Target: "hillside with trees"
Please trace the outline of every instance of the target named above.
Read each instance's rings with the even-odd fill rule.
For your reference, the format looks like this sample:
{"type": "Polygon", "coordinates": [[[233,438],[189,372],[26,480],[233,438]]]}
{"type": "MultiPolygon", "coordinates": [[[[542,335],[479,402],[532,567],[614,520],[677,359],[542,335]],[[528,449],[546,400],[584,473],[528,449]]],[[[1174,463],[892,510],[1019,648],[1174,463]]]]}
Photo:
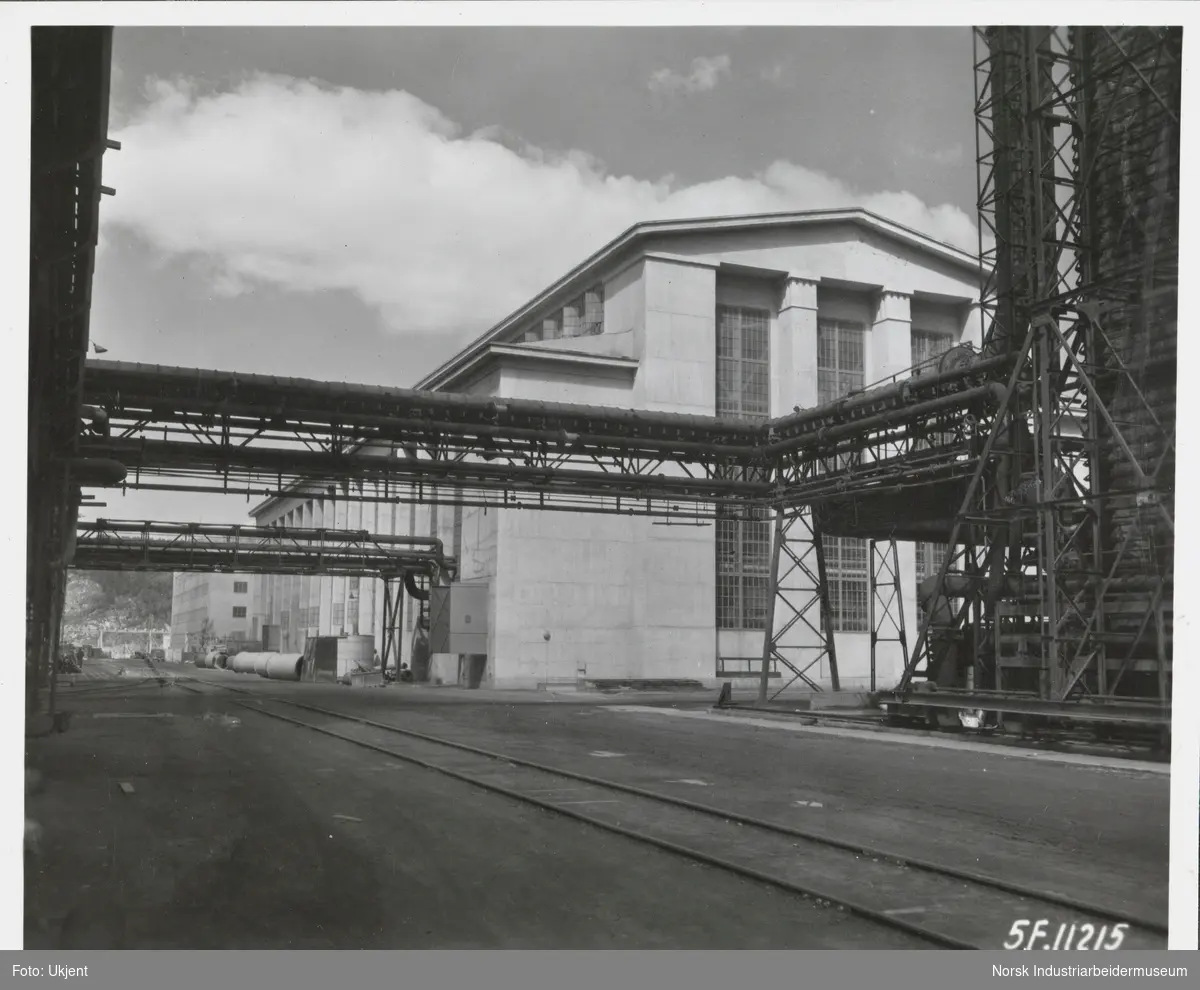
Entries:
{"type": "Polygon", "coordinates": [[[164,630],[170,626],[173,582],[171,573],[124,571],[71,571],[68,580],[62,626],[62,642],[77,643],[93,641],[100,630],[141,630],[145,629],[164,630]]]}

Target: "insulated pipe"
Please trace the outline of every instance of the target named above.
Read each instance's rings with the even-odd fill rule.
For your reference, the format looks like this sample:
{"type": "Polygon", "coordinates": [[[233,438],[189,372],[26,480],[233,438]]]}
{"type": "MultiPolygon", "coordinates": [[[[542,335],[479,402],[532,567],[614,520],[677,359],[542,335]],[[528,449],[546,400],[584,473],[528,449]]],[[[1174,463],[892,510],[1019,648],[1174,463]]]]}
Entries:
{"type": "Polygon", "coordinates": [[[302,654],[265,653],[266,661],[261,675],[268,679],[275,680],[300,681],[302,673],[304,658],[302,654]]]}
{"type": "Polygon", "coordinates": [[[410,596],[419,601],[425,601],[429,599],[430,595],[428,591],[423,590],[416,584],[415,575],[410,571],[406,571],[404,575],[404,586],[410,596]]]}
{"type": "Polygon", "coordinates": [[[258,654],[255,652],[244,651],[230,658],[227,664],[227,669],[237,673],[253,673],[255,670],[255,664],[258,654]]]}
{"type": "MultiPolygon", "coordinates": [[[[684,429],[738,429],[738,423],[713,417],[568,404],[526,399],[508,399],[498,402],[492,397],[289,378],[230,372],[107,361],[89,360],[86,365],[85,390],[95,403],[108,392],[119,394],[127,407],[140,392],[145,394],[150,405],[159,406],[171,401],[182,403],[219,390],[225,395],[213,395],[209,401],[222,401],[231,396],[244,403],[252,403],[256,389],[264,393],[264,401],[255,405],[270,406],[280,415],[293,414],[290,397],[309,402],[324,400],[387,403],[399,407],[388,411],[403,415],[406,406],[428,418],[430,413],[471,413],[490,418],[526,415],[538,419],[565,421],[588,420],[633,426],[641,430],[651,426],[684,429]],[[169,389],[177,393],[172,399],[160,398],[169,389]]],[[[743,427],[746,436],[753,437],[755,427],[743,427]]],[[[319,412],[322,419],[333,410],[326,408],[319,412]]]]}
{"type": "Polygon", "coordinates": [[[990,401],[994,405],[998,405],[1004,398],[1005,388],[998,383],[991,383],[964,392],[905,407],[901,406],[888,411],[839,425],[819,427],[816,431],[774,443],[764,448],[762,453],[765,458],[770,459],[816,443],[826,445],[845,438],[856,437],[875,429],[949,409],[968,406],[982,400],[990,401]]]}
{"type": "Polygon", "coordinates": [[[80,487],[110,487],[120,485],[126,477],[127,469],[125,465],[113,458],[99,457],[73,457],[69,461],[72,482],[80,487]]]}
{"type": "Polygon", "coordinates": [[[320,542],[367,542],[382,545],[405,545],[434,547],[439,551],[444,547],[441,540],[431,537],[374,534],[365,530],[308,529],[276,527],[259,527],[245,526],[100,519],[80,524],[80,530],[122,533],[212,536],[234,536],[271,542],[284,540],[320,542]]]}
{"type": "Polygon", "coordinates": [[[1012,363],[1010,358],[1000,357],[977,362],[971,366],[930,375],[922,375],[853,395],[819,406],[801,410],[772,421],[769,425],[775,433],[809,425],[831,416],[838,417],[881,402],[890,403],[897,407],[912,402],[912,393],[963,380],[967,378],[999,372],[1012,363]]]}

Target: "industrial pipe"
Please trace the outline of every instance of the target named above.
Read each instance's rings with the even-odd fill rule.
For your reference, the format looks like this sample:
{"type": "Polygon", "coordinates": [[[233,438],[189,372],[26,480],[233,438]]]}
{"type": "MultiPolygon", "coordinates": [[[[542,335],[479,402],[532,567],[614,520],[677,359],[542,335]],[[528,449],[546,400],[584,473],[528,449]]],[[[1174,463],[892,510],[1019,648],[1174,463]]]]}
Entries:
{"type": "Polygon", "coordinates": [[[257,654],[256,652],[243,651],[230,658],[227,663],[227,669],[237,673],[254,673],[257,654]]]}
{"type": "Polygon", "coordinates": [[[264,655],[266,659],[261,675],[268,679],[275,680],[300,681],[302,673],[304,658],[302,654],[269,653],[264,655]]]}
{"type": "MultiPolygon", "coordinates": [[[[428,422],[435,413],[472,413],[493,421],[498,417],[549,419],[558,422],[555,432],[563,428],[562,423],[581,420],[626,425],[643,432],[649,427],[710,431],[714,429],[739,430],[738,422],[705,416],[569,404],[527,399],[506,399],[501,405],[492,397],[289,378],[221,371],[90,360],[86,363],[85,389],[92,401],[99,405],[108,393],[121,396],[122,404],[129,408],[140,393],[146,396],[147,405],[160,405],[167,400],[181,405],[189,400],[180,394],[189,394],[193,402],[200,392],[222,392],[209,401],[223,400],[234,393],[241,402],[252,402],[255,389],[262,390],[264,401],[258,404],[293,413],[293,397],[302,401],[339,400],[362,404],[369,401],[390,404],[389,412],[402,416],[406,408],[420,412],[418,417],[428,422]]],[[[754,438],[756,427],[742,427],[748,438],[754,438]]],[[[322,418],[330,412],[343,410],[321,409],[322,418]]]]}
{"type": "Polygon", "coordinates": [[[404,578],[404,586],[409,595],[419,601],[425,601],[429,599],[430,595],[429,591],[421,589],[416,583],[415,575],[410,571],[405,571],[404,578]]]}
{"type": "Polygon", "coordinates": [[[856,437],[878,428],[929,415],[949,409],[969,406],[979,401],[988,400],[995,406],[1004,400],[1005,388],[998,383],[990,383],[954,395],[944,396],[910,406],[898,406],[890,410],[839,425],[818,427],[815,431],[778,441],[764,448],[762,453],[765,458],[772,459],[813,443],[828,444],[850,437],[856,437]]]}
{"type": "Polygon", "coordinates": [[[912,402],[911,396],[914,391],[923,391],[978,376],[987,375],[1001,371],[1013,361],[1007,357],[999,357],[977,362],[967,368],[959,368],[931,375],[923,375],[832,401],[819,406],[802,409],[773,421],[769,425],[776,434],[832,417],[841,417],[860,409],[882,402],[891,403],[900,408],[912,402]]]}
{"type": "Polygon", "coordinates": [[[366,530],[304,529],[295,528],[161,522],[98,519],[80,524],[80,530],[122,533],[243,537],[249,540],[276,542],[284,540],[319,542],[367,542],[382,545],[405,545],[434,547],[440,552],[443,546],[441,539],[430,537],[375,534],[366,530]]]}
{"type": "Polygon", "coordinates": [[[102,457],[74,457],[69,460],[69,465],[72,481],[80,487],[112,487],[120,485],[125,479],[127,472],[126,465],[112,458],[102,457]]]}

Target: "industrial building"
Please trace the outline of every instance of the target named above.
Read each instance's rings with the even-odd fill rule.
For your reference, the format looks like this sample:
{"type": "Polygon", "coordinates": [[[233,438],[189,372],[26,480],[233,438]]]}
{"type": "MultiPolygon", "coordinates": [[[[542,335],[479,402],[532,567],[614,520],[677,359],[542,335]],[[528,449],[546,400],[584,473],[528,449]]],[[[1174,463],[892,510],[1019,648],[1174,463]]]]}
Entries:
{"type": "Polygon", "coordinates": [[[215,644],[223,644],[232,648],[262,641],[257,619],[250,614],[253,600],[252,582],[256,580],[255,575],[225,573],[177,573],[173,574],[171,628],[167,655],[170,660],[183,661],[215,644]]]}
{"type": "MultiPolygon", "coordinates": [[[[760,421],[824,403],[927,364],[958,342],[979,344],[979,261],[969,254],[861,210],[841,210],[636,224],[418,383],[418,389],[760,421]]],[[[497,511],[475,506],[355,502],[325,498],[328,491],[316,488],[294,498],[272,498],[251,510],[258,526],[351,528],[386,534],[438,536],[460,563],[456,580],[487,587],[487,685],[524,688],[579,680],[689,680],[710,684],[759,672],[769,594],[770,522],[723,519],[697,524],[589,513],[497,511]]],[[[311,635],[382,634],[382,582],[364,577],[258,577],[253,611],[257,626],[279,626],[282,650],[299,650],[311,635]]],[[[867,686],[870,660],[869,567],[866,540],[826,538],[826,560],[841,687],[867,686]]],[[[936,571],[944,552],[938,545],[906,543],[898,548],[906,628],[916,627],[915,582],[936,571]]],[[[905,667],[900,645],[879,643],[876,660],[879,685],[893,684],[905,667]]],[[[459,657],[434,657],[433,675],[451,684],[460,678],[459,657]]],[[[404,616],[403,650],[408,654],[420,604],[409,599],[404,616]]],[[[812,679],[828,685],[830,673],[824,661],[812,679]]]]}

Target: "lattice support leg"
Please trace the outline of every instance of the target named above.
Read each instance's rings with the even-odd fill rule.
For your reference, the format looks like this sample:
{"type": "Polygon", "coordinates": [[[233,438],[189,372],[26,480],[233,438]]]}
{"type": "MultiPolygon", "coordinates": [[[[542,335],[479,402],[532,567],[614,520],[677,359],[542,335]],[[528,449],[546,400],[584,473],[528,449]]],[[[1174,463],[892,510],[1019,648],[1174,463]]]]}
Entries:
{"type": "Polygon", "coordinates": [[[833,689],[840,688],[823,545],[809,509],[801,511],[780,509],[776,511],[763,656],[759,689],[759,701],[767,701],[768,676],[773,665],[787,668],[793,676],[771,696],[772,701],[799,679],[815,692],[823,690],[809,672],[823,660],[827,660],[833,689]]]}

